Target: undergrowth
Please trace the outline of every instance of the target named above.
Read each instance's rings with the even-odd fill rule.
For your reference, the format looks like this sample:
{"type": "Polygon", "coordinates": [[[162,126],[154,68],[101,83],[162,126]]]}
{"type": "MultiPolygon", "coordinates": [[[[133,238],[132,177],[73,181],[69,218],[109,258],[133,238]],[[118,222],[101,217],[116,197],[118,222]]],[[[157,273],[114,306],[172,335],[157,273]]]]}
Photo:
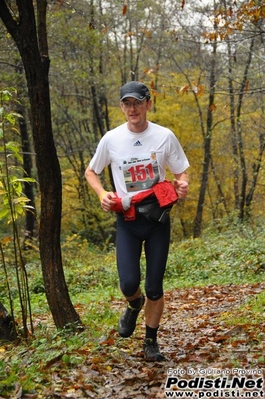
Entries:
{"type": "Polygon", "coordinates": [[[217,235],[210,234],[201,239],[187,240],[179,244],[173,244],[169,256],[168,266],[166,274],[166,285],[169,289],[173,286],[182,287],[197,285],[240,283],[245,282],[253,282],[264,281],[265,263],[265,236],[263,230],[255,231],[251,229],[243,229],[239,232],[233,230],[217,235]]]}
{"type": "Polygon", "coordinates": [[[240,325],[249,324],[258,325],[264,323],[265,309],[265,290],[263,292],[248,300],[242,305],[233,310],[230,310],[229,313],[224,312],[220,318],[225,321],[227,325],[233,325],[235,324],[240,325]]]}
{"type": "MultiPolygon", "coordinates": [[[[62,245],[65,275],[71,298],[85,326],[85,330],[76,335],[66,330],[56,332],[49,310],[45,296],[40,264],[36,254],[27,252],[26,257],[35,333],[30,339],[16,343],[6,343],[0,346],[0,396],[9,397],[8,393],[19,378],[24,393],[34,391],[37,387],[51,384],[52,373],[47,373],[47,369],[51,368],[58,358],[66,370],[77,364],[81,364],[88,351],[96,353],[101,346],[108,338],[111,331],[116,328],[119,315],[116,305],[121,303],[123,297],[119,291],[114,247],[104,253],[76,236],[70,238],[62,245]]],[[[165,290],[169,291],[178,288],[216,284],[239,284],[265,281],[265,256],[264,233],[262,229],[254,231],[250,229],[231,230],[219,235],[210,233],[199,239],[190,239],[177,243],[171,243],[168,265],[165,277],[165,290]]],[[[252,323],[254,327],[264,318],[265,294],[261,293],[231,313],[222,315],[226,324],[252,323]]],[[[0,301],[6,303],[6,294],[4,282],[0,279],[0,301]]],[[[141,256],[143,280],[144,280],[144,255],[141,256]]],[[[14,288],[12,292],[15,301],[19,298],[14,288]]]]}

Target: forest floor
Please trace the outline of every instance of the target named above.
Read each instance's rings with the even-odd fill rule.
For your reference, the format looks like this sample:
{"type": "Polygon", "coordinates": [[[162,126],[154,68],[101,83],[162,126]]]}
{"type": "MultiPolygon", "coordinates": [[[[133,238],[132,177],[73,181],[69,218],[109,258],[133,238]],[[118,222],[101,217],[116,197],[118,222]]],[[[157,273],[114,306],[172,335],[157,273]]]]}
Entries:
{"type": "MultiPolygon", "coordinates": [[[[169,397],[218,397],[253,397],[260,398],[264,397],[265,345],[265,316],[259,325],[253,325],[248,319],[246,310],[242,324],[236,317],[240,306],[265,289],[265,283],[255,283],[257,284],[227,285],[220,286],[214,285],[184,289],[177,289],[165,294],[166,303],[164,315],[159,330],[159,341],[161,350],[168,360],[164,362],[148,362],[143,359],[142,342],[144,335],[144,326],[143,311],[139,316],[137,328],[132,337],[122,340],[115,330],[110,331],[108,336],[102,339],[96,349],[81,347],[79,351],[85,361],[66,367],[61,355],[41,365],[52,376],[52,382],[48,388],[44,382],[42,391],[39,384],[35,393],[23,394],[19,382],[12,394],[12,399],[92,398],[105,399],[157,399],[169,397]],[[206,380],[219,378],[214,388],[209,387],[204,390],[195,387],[199,382],[203,384],[206,380]],[[238,378],[236,386],[225,387],[226,381],[231,381],[233,377],[238,378]],[[227,324],[224,317],[235,314],[235,323],[227,324]],[[250,378],[252,382],[246,386],[244,378],[250,378]],[[166,384],[172,383],[171,389],[165,389],[166,384]]],[[[120,312],[124,307],[124,301],[113,300],[112,306],[120,312]]]]}

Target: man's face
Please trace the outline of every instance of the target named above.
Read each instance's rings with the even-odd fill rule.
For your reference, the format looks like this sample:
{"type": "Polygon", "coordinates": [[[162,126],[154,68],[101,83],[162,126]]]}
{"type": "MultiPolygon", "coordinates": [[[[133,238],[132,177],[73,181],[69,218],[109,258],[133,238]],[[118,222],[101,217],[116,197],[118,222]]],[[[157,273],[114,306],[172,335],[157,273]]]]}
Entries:
{"type": "Polygon", "coordinates": [[[129,124],[129,128],[131,126],[137,127],[137,126],[141,127],[146,121],[146,116],[147,112],[151,109],[152,102],[153,101],[149,100],[148,101],[145,99],[141,101],[136,99],[132,97],[129,97],[120,102],[121,108],[129,124]]]}

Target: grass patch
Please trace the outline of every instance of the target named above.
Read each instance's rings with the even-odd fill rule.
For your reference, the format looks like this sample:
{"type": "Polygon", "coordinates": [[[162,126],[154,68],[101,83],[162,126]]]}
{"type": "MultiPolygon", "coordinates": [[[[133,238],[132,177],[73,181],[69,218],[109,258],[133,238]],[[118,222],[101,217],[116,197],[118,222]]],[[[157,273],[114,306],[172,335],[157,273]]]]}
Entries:
{"type": "Polygon", "coordinates": [[[197,285],[220,284],[239,284],[245,282],[255,282],[264,281],[265,271],[265,243],[263,229],[255,232],[250,229],[238,232],[232,230],[218,235],[209,235],[199,239],[189,240],[184,241],[178,245],[172,244],[167,267],[165,282],[167,288],[178,287],[187,287],[197,285]]]}
{"type": "Polygon", "coordinates": [[[265,314],[265,291],[257,295],[253,298],[249,299],[242,305],[233,310],[230,310],[229,313],[225,313],[221,316],[221,320],[223,320],[226,325],[240,325],[259,326],[260,324],[264,324],[265,314]]]}

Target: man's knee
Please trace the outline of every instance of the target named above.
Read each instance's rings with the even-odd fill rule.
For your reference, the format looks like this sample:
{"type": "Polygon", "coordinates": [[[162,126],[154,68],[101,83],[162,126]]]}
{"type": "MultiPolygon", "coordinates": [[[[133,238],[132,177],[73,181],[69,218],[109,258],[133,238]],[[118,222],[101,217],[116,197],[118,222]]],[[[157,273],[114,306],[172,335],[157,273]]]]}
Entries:
{"type": "Polygon", "coordinates": [[[156,301],[163,297],[163,290],[152,290],[146,289],[146,295],[148,299],[152,301],[156,301]]]}
{"type": "Polygon", "coordinates": [[[129,282],[122,282],[121,284],[120,282],[120,287],[121,291],[125,297],[130,297],[134,296],[137,291],[139,287],[139,283],[137,282],[133,283],[129,282]]]}

